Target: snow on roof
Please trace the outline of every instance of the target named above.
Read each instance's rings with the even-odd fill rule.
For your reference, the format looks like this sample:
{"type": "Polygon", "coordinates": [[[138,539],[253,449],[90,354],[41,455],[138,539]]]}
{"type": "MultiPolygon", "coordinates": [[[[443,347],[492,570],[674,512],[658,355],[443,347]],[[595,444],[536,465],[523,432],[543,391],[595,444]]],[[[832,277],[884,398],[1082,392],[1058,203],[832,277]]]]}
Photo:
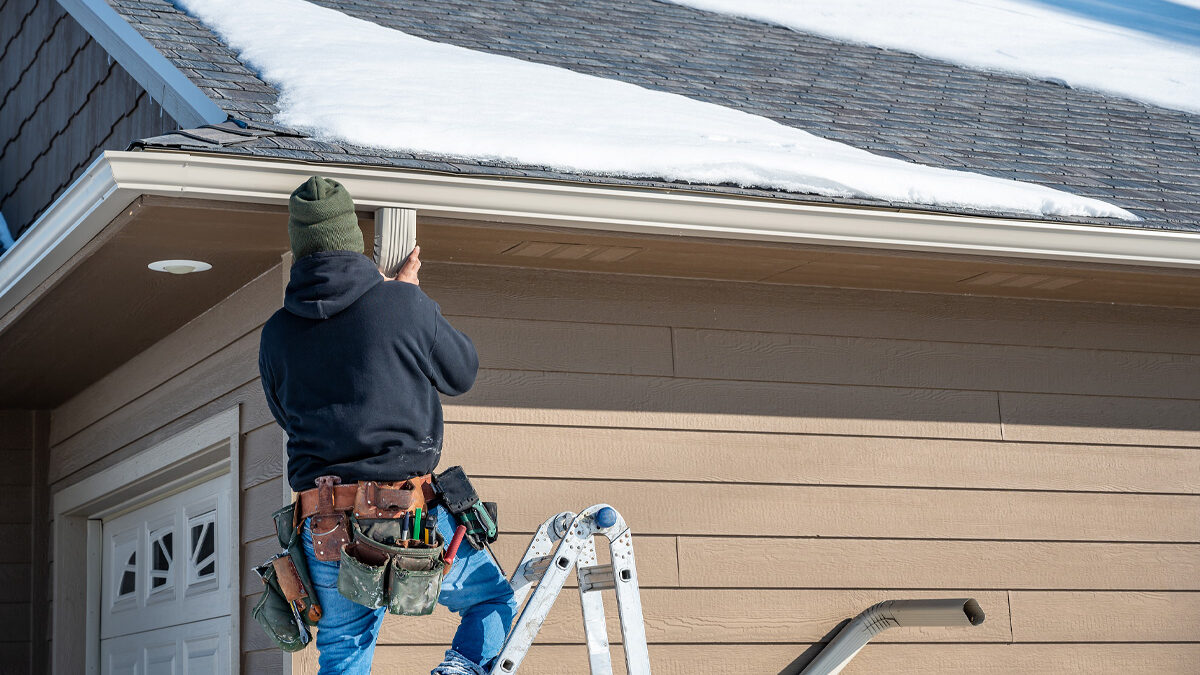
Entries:
{"type": "Polygon", "coordinates": [[[1047,0],[1040,2],[1013,0],[879,0],[665,0],[698,9],[778,24],[799,31],[846,41],[905,51],[978,69],[1011,73],[1041,79],[1058,79],[1073,87],[1085,88],[1189,112],[1200,112],[1200,11],[1185,2],[1130,3],[1121,7],[1108,0],[1047,0]]]}
{"type": "Polygon", "coordinates": [[[1035,215],[1109,217],[1136,220],[1132,213],[1100,201],[1028,183],[930,167],[882,157],[744,112],[622,82],[422,39],[299,0],[181,0],[180,5],[214,30],[280,92],[278,122],[308,132],[314,137],[394,150],[548,166],[565,171],[780,189],[793,192],[873,198],[895,202],[1035,215]]]}

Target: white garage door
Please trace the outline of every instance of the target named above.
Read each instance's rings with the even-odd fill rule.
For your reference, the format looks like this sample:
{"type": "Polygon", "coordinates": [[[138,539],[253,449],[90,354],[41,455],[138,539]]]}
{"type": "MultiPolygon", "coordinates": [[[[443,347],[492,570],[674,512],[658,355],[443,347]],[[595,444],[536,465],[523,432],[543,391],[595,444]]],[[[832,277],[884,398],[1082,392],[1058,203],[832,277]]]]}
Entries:
{"type": "Polygon", "coordinates": [[[233,586],[228,502],[229,474],[104,521],[100,628],[101,675],[228,675],[230,671],[231,601],[233,586]]]}

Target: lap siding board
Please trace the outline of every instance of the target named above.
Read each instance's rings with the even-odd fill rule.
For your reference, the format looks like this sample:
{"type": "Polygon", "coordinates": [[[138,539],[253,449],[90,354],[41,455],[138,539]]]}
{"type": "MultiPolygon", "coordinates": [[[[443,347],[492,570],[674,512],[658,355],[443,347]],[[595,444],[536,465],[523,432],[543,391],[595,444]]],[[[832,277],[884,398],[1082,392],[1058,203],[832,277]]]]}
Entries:
{"type": "MultiPolygon", "coordinates": [[[[1197,404],[1187,377],[1198,349],[1186,335],[1200,325],[1200,312],[1008,300],[559,273],[434,264],[422,285],[479,344],[485,368],[475,392],[448,401],[445,464],[462,463],[501,507],[503,535],[496,549],[511,565],[540,521],[558,511],[608,500],[633,526],[653,660],[670,672],[779,672],[845,619],[881,598],[968,596],[981,600],[989,620],[977,630],[899,629],[860,654],[851,669],[865,673],[886,663],[905,672],[989,672],[1002,662],[1008,672],[1117,671],[1132,664],[1178,673],[1200,658],[1195,635],[1162,624],[1164,615],[1195,617],[1200,555],[1197,404]],[[1086,625],[1054,623],[1058,612],[1096,617],[1086,625]],[[889,363],[911,354],[931,365],[889,363]],[[1062,645],[1035,644],[1051,633],[1062,645]],[[730,561],[754,560],[751,573],[730,561]],[[1062,371],[1032,372],[1048,362],[1062,371]]],[[[256,378],[257,328],[278,304],[282,268],[276,268],[78,396],[55,417],[51,473],[60,482],[136,452],[218,403],[242,403],[242,554],[248,562],[274,550],[269,513],[283,501],[282,436],[267,413],[256,378]]],[[[431,618],[386,620],[375,672],[406,673],[401,658],[437,662],[455,619],[440,611],[431,618]]],[[[574,593],[564,593],[522,672],[581,672],[586,662],[574,593]]],[[[270,651],[249,621],[243,623],[244,667],[255,672],[287,672],[287,660],[270,651]]],[[[242,570],[245,613],[259,582],[242,570]]]]}

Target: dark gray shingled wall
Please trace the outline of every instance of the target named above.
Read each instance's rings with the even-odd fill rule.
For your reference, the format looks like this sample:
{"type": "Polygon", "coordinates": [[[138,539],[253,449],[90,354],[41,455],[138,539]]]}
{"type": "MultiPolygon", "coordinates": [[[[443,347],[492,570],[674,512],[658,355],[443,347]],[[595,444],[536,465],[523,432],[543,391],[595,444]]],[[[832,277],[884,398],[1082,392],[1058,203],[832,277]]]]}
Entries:
{"type": "Polygon", "coordinates": [[[46,516],[34,517],[48,512],[45,484],[46,436],[48,413],[25,410],[0,410],[0,461],[5,469],[0,474],[0,537],[4,543],[0,548],[0,673],[48,673],[48,614],[47,609],[49,540],[46,516]]]}
{"type": "Polygon", "coordinates": [[[25,230],[103,149],[125,149],[133,139],[164,132],[177,126],[147,94],[57,3],[50,0],[6,0],[0,8],[0,207],[15,237],[25,230]]]}
{"type": "MultiPolygon", "coordinates": [[[[1122,205],[1145,219],[1139,226],[1200,231],[1200,116],[1047,83],[977,71],[896,51],[842,43],[774,26],[647,0],[318,0],[319,4],[427,39],[562,67],[744,110],[881,154],[937,166],[969,170],[1047,185],[1122,205]]],[[[271,118],[271,91],[204,27],[163,0],[112,0],[113,5],[229,112],[265,122],[271,118]],[[188,27],[177,35],[174,26],[188,27]]],[[[319,160],[410,165],[420,158],[299,138],[267,139],[218,151],[319,160]]],[[[472,171],[469,161],[430,165],[447,171],[472,171]]],[[[473,167],[495,173],[495,167],[473,167]]]]}

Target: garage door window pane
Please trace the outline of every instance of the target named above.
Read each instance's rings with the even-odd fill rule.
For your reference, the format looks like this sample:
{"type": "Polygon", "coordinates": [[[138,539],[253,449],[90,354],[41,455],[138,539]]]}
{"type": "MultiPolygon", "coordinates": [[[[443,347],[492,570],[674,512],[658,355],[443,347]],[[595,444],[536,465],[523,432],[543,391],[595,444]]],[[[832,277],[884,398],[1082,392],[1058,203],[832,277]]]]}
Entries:
{"type": "Polygon", "coordinates": [[[216,578],[216,554],[215,511],[210,511],[189,519],[189,552],[188,581],[189,585],[216,578]]]}
{"type": "Polygon", "coordinates": [[[173,572],[175,555],[173,545],[173,532],[170,528],[151,533],[151,564],[149,576],[151,593],[168,590],[174,586],[173,579],[173,572]]]}
{"type": "Polygon", "coordinates": [[[135,594],[136,588],[136,551],[131,552],[125,565],[122,567],[117,596],[118,599],[135,594]]]}

